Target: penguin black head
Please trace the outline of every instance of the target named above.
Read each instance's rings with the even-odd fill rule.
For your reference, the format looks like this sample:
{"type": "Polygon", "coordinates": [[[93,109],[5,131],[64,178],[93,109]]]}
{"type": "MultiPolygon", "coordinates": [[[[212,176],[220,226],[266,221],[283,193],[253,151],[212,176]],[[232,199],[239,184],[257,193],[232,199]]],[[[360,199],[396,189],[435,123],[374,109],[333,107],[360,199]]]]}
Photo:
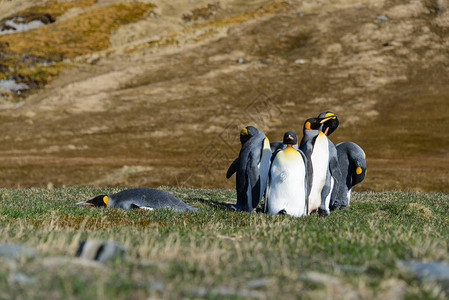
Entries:
{"type": "Polygon", "coordinates": [[[83,202],[76,203],[76,205],[82,205],[99,206],[106,206],[108,205],[108,201],[109,199],[107,195],[99,195],[87,201],[83,202]]]}
{"type": "Polygon", "coordinates": [[[292,131],[289,131],[285,133],[283,139],[283,144],[289,145],[293,145],[297,144],[298,141],[296,133],[292,131]]]}
{"type": "Polygon", "coordinates": [[[338,127],[339,122],[336,116],[334,115],[332,116],[315,118],[311,118],[307,120],[304,124],[304,130],[319,130],[321,131],[328,136],[329,135],[338,127]]]}
{"type": "Polygon", "coordinates": [[[240,140],[242,145],[247,142],[250,138],[256,135],[259,131],[258,129],[252,126],[248,126],[244,128],[243,128],[240,133],[240,140]]]}
{"type": "Polygon", "coordinates": [[[324,111],[319,114],[317,118],[321,120],[321,125],[319,129],[325,134],[328,136],[336,130],[336,129],[339,125],[339,121],[337,115],[336,115],[330,111],[324,111]]]}
{"type": "Polygon", "coordinates": [[[320,119],[318,118],[310,118],[305,121],[303,129],[306,130],[319,130],[320,126],[321,126],[320,119]]]}

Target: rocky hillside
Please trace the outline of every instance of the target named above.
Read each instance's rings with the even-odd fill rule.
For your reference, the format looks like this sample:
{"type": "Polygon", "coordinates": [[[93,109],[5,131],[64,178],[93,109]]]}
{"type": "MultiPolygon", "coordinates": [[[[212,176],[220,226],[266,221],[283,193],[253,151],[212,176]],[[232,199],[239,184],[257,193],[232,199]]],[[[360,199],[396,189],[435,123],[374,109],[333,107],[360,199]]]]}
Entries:
{"type": "Polygon", "coordinates": [[[33,0],[0,0],[0,127],[0,183],[7,187],[93,185],[220,187],[232,187],[235,181],[225,179],[225,171],[239,151],[238,133],[243,126],[254,125],[264,131],[271,140],[280,140],[285,131],[294,130],[300,134],[304,120],[324,110],[331,110],[340,116],[340,128],[331,136],[332,142],[355,141],[367,152],[368,174],[358,190],[384,190],[449,191],[449,185],[449,84],[449,0],[426,0],[246,1],[190,1],[186,0],[129,2],[108,0],[43,1],[33,0]],[[34,28],[23,28],[32,21],[34,28]]]}

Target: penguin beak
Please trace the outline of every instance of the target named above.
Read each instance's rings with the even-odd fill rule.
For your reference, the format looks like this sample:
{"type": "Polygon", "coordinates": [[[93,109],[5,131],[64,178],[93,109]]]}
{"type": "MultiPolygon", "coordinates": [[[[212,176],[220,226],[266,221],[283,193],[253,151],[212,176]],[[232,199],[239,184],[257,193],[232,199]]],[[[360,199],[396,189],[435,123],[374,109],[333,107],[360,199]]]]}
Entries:
{"type": "Polygon", "coordinates": [[[84,202],[79,202],[75,204],[78,205],[87,205],[92,206],[95,204],[91,203],[90,203],[86,201],[84,202]]]}
{"type": "Polygon", "coordinates": [[[289,135],[287,137],[288,140],[294,140],[293,136],[289,135]]]}
{"type": "Polygon", "coordinates": [[[322,124],[331,119],[335,118],[335,116],[331,116],[331,117],[326,118],[320,121],[320,124],[322,124]]]}

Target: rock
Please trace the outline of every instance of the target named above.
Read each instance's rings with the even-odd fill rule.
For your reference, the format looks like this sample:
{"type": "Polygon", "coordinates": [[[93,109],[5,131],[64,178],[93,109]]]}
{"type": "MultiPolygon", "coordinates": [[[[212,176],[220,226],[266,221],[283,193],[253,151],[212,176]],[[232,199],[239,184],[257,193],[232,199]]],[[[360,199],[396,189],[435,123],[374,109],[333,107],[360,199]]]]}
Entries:
{"type": "Polygon", "coordinates": [[[303,12],[299,12],[295,15],[298,17],[303,17],[304,15],[304,13],[303,12]]]}
{"type": "Polygon", "coordinates": [[[404,260],[397,263],[398,268],[409,273],[413,274],[419,281],[426,282],[436,282],[442,285],[447,294],[449,291],[449,265],[448,263],[436,261],[424,262],[416,260],[404,260]]]}
{"type": "Polygon", "coordinates": [[[125,253],[125,249],[121,245],[116,242],[111,240],[105,241],[95,240],[91,240],[87,239],[80,242],[79,248],[76,253],[76,256],[82,258],[91,260],[95,260],[103,263],[118,257],[123,257],[125,253]]]}
{"type": "Polygon", "coordinates": [[[36,251],[32,249],[21,245],[9,243],[5,243],[0,245],[0,256],[2,256],[8,258],[18,259],[19,257],[23,256],[29,259],[32,258],[36,257],[36,251]]]}
{"type": "Polygon", "coordinates": [[[341,285],[341,281],[336,277],[327,274],[312,271],[308,272],[307,272],[301,276],[302,278],[310,281],[315,283],[328,284],[341,285]]]}
{"type": "Polygon", "coordinates": [[[85,270],[83,269],[96,270],[101,270],[105,268],[103,264],[93,260],[89,260],[78,258],[62,256],[57,256],[53,257],[48,257],[41,260],[40,262],[45,268],[56,269],[65,268],[78,269],[85,270]]]}
{"type": "Polygon", "coordinates": [[[245,61],[246,60],[242,57],[238,58],[237,62],[240,63],[244,63],[245,61]]]}
{"type": "Polygon", "coordinates": [[[2,79],[4,80],[0,80],[0,89],[3,89],[7,91],[18,92],[22,90],[26,90],[30,88],[29,87],[27,84],[23,83],[17,83],[15,80],[11,79],[2,79]]]}
{"type": "Polygon", "coordinates": [[[164,292],[164,284],[162,282],[156,281],[154,282],[152,282],[148,283],[147,288],[153,290],[162,292],[163,290],[164,292]]]}
{"type": "Polygon", "coordinates": [[[205,297],[209,295],[213,296],[216,298],[242,298],[246,299],[251,298],[261,298],[263,297],[262,293],[254,290],[240,289],[237,290],[233,288],[225,286],[221,286],[211,289],[207,289],[203,287],[197,287],[193,289],[189,290],[189,293],[201,298],[205,297]]]}
{"type": "Polygon", "coordinates": [[[300,280],[304,280],[323,285],[326,287],[326,291],[332,293],[333,299],[360,299],[359,295],[358,295],[356,290],[350,285],[346,283],[337,277],[328,274],[312,271],[304,273],[299,277],[300,280]]]}
{"type": "Polygon", "coordinates": [[[383,16],[380,16],[376,17],[376,20],[379,21],[388,21],[388,20],[387,16],[381,15],[383,16]]]}
{"type": "Polygon", "coordinates": [[[23,285],[30,285],[35,284],[37,283],[36,279],[23,273],[12,273],[14,274],[10,274],[7,279],[9,284],[17,283],[23,285]]]}
{"type": "Polygon", "coordinates": [[[86,63],[91,64],[92,64],[92,65],[97,63],[100,59],[100,54],[96,53],[92,54],[91,56],[86,59],[86,63]]]}
{"type": "Polygon", "coordinates": [[[252,289],[264,287],[269,285],[273,283],[273,281],[272,280],[264,279],[255,279],[247,282],[247,287],[252,289]]]}
{"type": "Polygon", "coordinates": [[[305,64],[306,61],[303,59],[298,59],[293,62],[296,64],[305,64]]]}
{"type": "Polygon", "coordinates": [[[433,261],[429,262],[425,262],[414,260],[405,260],[398,263],[399,268],[408,270],[410,272],[415,274],[418,279],[423,281],[426,280],[449,280],[449,264],[444,262],[433,261]]]}

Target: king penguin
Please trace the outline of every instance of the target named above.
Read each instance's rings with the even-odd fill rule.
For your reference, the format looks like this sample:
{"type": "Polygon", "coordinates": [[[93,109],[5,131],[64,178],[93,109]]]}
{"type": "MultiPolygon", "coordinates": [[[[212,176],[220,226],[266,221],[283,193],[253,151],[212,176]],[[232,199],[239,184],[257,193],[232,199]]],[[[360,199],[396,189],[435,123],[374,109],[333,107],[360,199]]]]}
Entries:
{"type": "Polygon", "coordinates": [[[363,150],[360,146],[353,142],[343,142],[336,145],[337,153],[343,180],[340,193],[345,193],[346,197],[339,196],[340,199],[345,199],[345,201],[341,203],[336,202],[332,203],[333,198],[331,200],[330,209],[343,208],[349,206],[353,187],[364,180],[366,172],[366,156],[363,150]]]}
{"type": "MultiPolygon", "coordinates": [[[[362,148],[354,142],[343,142],[336,145],[338,160],[342,177],[338,186],[334,186],[331,197],[330,207],[331,211],[338,208],[343,209],[350,205],[350,200],[353,187],[364,179],[366,172],[366,155],[362,148]]],[[[328,136],[333,133],[339,124],[338,117],[330,111],[325,111],[319,114],[318,118],[322,118],[327,119],[317,127],[316,123],[314,128],[311,129],[318,129],[322,131],[328,136]]]]}
{"type": "Polygon", "coordinates": [[[312,118],[305,121],[303,129],[303,136],[299,148],[305,155],[307,159],[308,193],[308,210],[309,214],[317,210],[321,216],[326,216],[330,214],[330,206],[331,192],[335,183],[340,184],[341,178],[341,173],[339,166],[337,152],[335,146],[322,131],[313,129],[319,127],[332,117],[325,118],[312,118]]]}
{"type": "Polygon", "coordinates": [[[125,209],[127,210],[139,208],[149,210],[160,208],[167,208],[178,211],[197,211],[198,209],[190,206],[178,198],[167,192],[155,189],[147,188],[136,188],[132,189],[128,189],[114,194],[96,196],[88,201],[76,203],[78,205],[104,206],[125,209]]]}
{"type": "Polygon", "coordinates": [[[234,160],[227,171],[226,178],[230,178],[236,172],[236,182],[237,202],[233,209],[251,212],[257,207],[261,200],[265,191],[268,177],[272,152],[271,152],[269,140],[262,131],[252,126],[247,126],[240,132],[241,149],[238,158],[234,160]]]}
{"type": "Polygon", "coordinates": [[[300,217],[307,214],[307,204],[306,199],[307,195],[306,164],[306,158],[302,151],[294,149],[293,145],[297,144],[297,135],[292,131],[284,133],[283,142],[286,146],[283,150],[279,150],[273,154],[267,186],[264,210],[271,214],[285,214],[297,217],[300,217]]]}

